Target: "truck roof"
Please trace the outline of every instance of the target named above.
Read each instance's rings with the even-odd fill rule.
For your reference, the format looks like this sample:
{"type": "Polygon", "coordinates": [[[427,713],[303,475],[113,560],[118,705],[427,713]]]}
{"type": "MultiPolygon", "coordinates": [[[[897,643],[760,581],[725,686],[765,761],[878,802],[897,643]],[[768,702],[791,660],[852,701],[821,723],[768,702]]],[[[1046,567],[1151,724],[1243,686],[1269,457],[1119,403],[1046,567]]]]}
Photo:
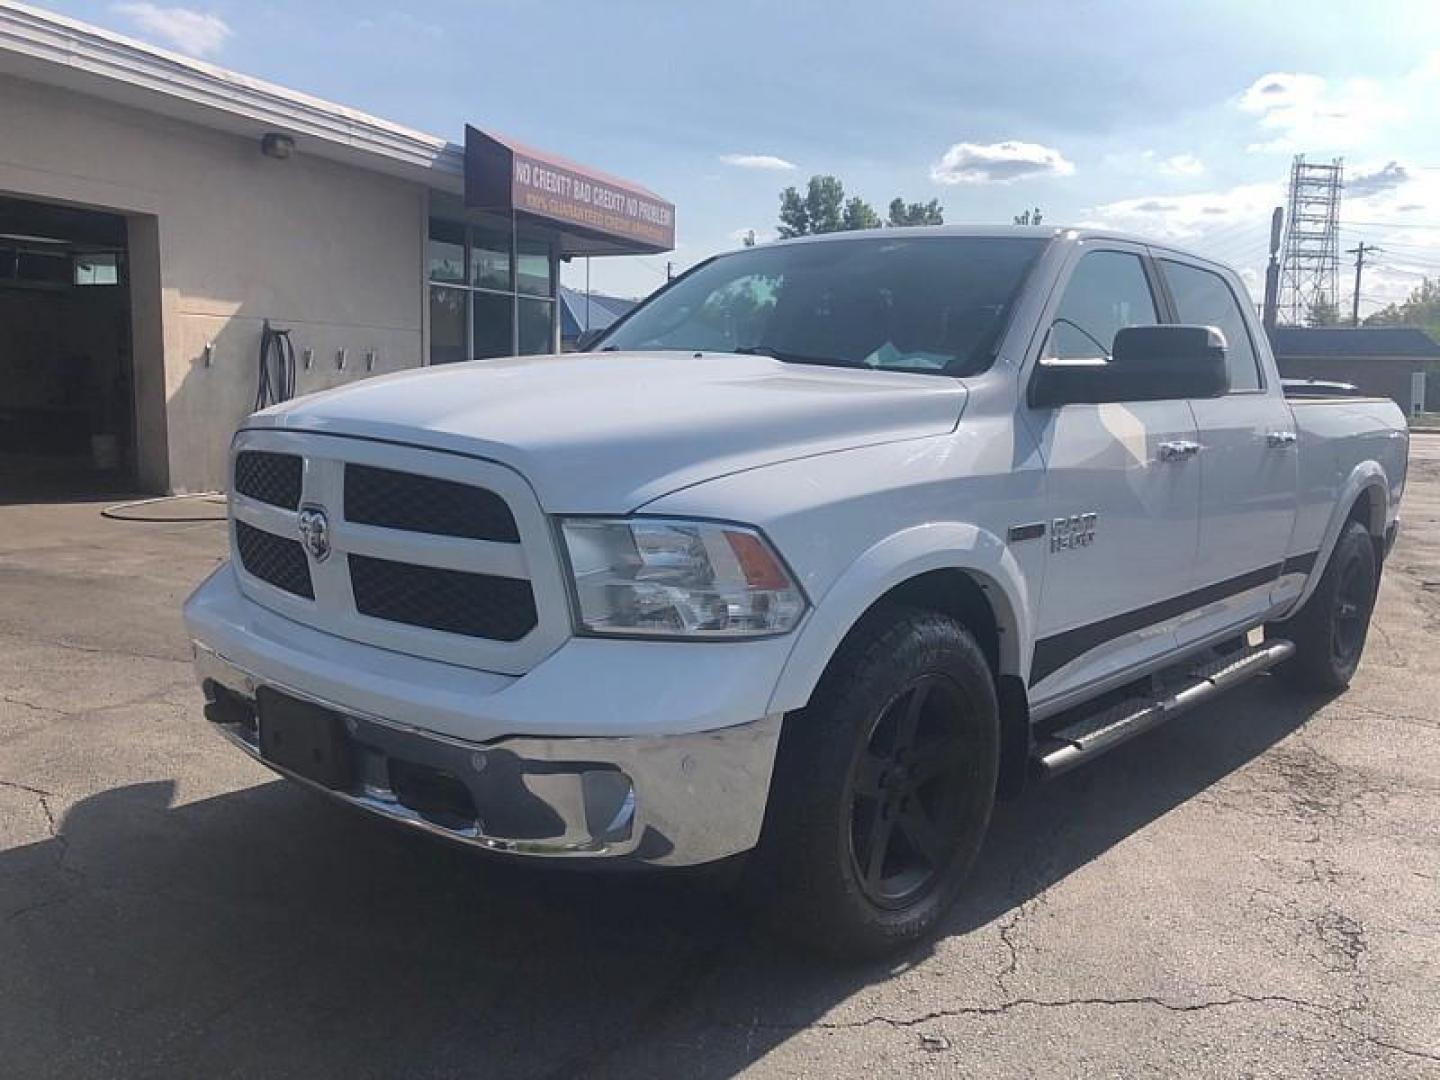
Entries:
{"type": "Polygon", "coordinates": [[[958,223],[933,226],[905,226],[815,234],[769,242],[763,246],[779,246],[853,240],[879,240],[900,233],[910,236],[956,237],[1017,237],[1078,242],[1090,240],[1115,240],[1169,251],[1219,266],[1224,264],[1169,242],[1105,228],[1055,225],[1026,226],[1020,225],[958,223]]]}
{"type": "Polygon", "coordinates": [[[930,226],[906,226],[832,232],[771,241],[765,246],[774,246],[861,239],[880,239],[900,233],[912,236],[989,237],[1022,237],[1044,239],[1064,239],[1080,241],[1094,239],[1118,240],[1177,250],[1174,244],[1116,230],[1092,227],[958,223],[930,226]]]}

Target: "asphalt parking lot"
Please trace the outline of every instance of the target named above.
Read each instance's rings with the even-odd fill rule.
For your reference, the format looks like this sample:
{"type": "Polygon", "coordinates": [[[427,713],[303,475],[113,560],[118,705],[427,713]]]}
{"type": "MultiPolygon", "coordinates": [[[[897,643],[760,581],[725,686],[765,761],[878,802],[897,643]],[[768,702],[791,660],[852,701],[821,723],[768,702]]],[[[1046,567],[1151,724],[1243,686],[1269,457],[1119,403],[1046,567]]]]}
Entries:
{"type": "Polygon", "coordinates": [[[718,888],[688,879],[586,875],[500,866],[325,804],[255,766],[204,728],[177,609],[183,595],[222,557],[223,527],[215,522],[147,524],[102,520],[97,502],[0,506],[0,1076],[443,1077],[961,1075],[1440,1076],[1440,437],[1415,437],[1403,536],[1390,562],[1365,662],[1351,692],[1333,700],[1297,700],[1268,677],[1000,810],[970,891],[933,947],[892,966],[837,969],[785,951],[747,927],[718,888]]]}

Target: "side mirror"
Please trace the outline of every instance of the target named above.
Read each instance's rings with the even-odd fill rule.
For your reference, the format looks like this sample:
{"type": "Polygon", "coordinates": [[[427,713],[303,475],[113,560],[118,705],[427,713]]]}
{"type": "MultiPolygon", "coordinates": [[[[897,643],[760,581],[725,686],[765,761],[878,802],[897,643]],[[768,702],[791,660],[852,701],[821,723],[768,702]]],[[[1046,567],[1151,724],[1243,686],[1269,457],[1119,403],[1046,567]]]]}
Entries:
{"type": "Polygon", "coordinates": [[[575,352],[588,352],[592,350],[594,345],[598,342],[605,332],[603,329],[592,329],[583,332],[576,338],[575,352]]]}
{"type": "Polygon", "coordinates": [[[1230,390],[1224,334],[1216,327],[1180,325],[1124,327],[1116,334],[1108,361],[1039,364],[1028,388],[1031,407],[1048,408],[1070,403],[1096,403],[1221,397],[1230,390]]]}

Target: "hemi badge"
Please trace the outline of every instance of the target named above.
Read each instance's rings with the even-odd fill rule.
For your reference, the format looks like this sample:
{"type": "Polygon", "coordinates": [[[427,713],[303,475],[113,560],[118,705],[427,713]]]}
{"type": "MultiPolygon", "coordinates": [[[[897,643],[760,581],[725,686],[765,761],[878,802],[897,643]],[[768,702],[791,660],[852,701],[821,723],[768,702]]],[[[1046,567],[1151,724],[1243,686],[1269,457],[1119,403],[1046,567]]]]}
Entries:
{"type": "Polygon", "coordinates": [[[1044,522],[1011,526],[1008,531],[1007,537],[1008,543],[1013,543],[1042,538],[1047,530],[1044,522]]]}

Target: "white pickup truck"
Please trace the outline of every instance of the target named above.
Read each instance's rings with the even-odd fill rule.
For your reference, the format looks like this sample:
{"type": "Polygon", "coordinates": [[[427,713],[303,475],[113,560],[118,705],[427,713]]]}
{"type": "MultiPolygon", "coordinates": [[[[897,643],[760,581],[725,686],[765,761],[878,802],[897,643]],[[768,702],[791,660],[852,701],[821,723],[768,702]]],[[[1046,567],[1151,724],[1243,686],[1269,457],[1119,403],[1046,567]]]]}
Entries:
{"type": "Polygon", "coordinates": [[[1388,399],[1288,399],[1242,284],[1227,268],[1157,243],[1087,230],[940,228],[843,234],[745,249],[705,261],[644,303],[585,354],[476,362],[378,378],[254,414],[234,438],[230,560],[197,589],[184,608],[211,723],[272,769],[378,815],[496,853],[620,865],[693,866],[747,853],[745,878],[780,924],[825,949],[870,955],[909,943],[935,926],[979,851],[996,797],[1074,766],[1271,667],[1305,690],[1341,690],[1359,662],[1383,560],[1396,533],[1409,444],[1402,414],[1388,399]]]}

